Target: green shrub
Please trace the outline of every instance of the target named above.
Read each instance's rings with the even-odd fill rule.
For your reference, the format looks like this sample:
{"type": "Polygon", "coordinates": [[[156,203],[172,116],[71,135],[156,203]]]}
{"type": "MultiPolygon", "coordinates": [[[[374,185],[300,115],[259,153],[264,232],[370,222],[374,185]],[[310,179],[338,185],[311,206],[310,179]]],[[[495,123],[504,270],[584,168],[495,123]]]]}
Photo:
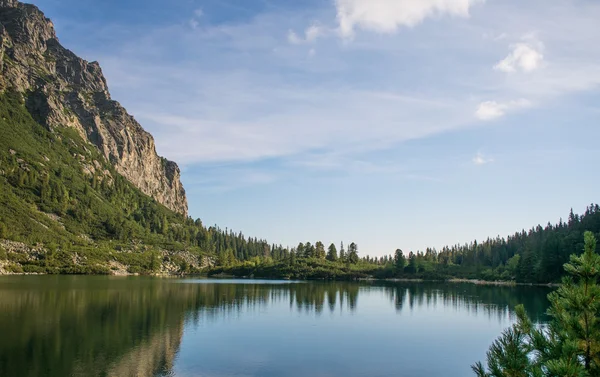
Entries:
{"type": "Polygon", "coordinates": [[[17,264],[11,263],[5,267],[6,270],[13,273],[22,273],[24,272],[22,267],[21,266],[17,264]]]}

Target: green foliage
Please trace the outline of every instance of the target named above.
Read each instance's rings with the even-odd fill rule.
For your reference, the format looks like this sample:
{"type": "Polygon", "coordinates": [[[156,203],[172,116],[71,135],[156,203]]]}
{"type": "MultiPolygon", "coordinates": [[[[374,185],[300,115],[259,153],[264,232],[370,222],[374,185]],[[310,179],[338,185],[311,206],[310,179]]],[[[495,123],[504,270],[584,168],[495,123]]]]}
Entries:
{"type": "Polygon", "coordinates": [[[569,262],[563,266],[569,276],[565,277],[559,289],[549,295],[551,306],[547,313],[553,318],[548,327],[536,327],[527,316],[522,306],[517,307],[518,322],[508,330],[492,345],[487,355],[487,371],[480,362],[472,367],[477,377],[552,377],[556,376],[573,377],[592,377],[600,375],[600,288],[598,284],[600,277],[600,256],[596,252],[596,239],[592,232],[584,232],[584,253],[580,255],[572,255],[569,262]]]}
{"type": "Polygon", "coordinates": [[[472,367],[479,377],[526,377],[538,374],[532,374],[532,367],[528,356],[530,349],[525,340],[526,335],[516,328],[509,328],[494,343],[490,348],[487,357],[488,368],[490,372],[486,374],[484,366],[480,363],[472,367]]]}
{"type": "Polygon", "coordinates": [[[397,249],[394,256],[394,264],[396,271],[396,273],[400,273],[405,270],[404,269],[406,264],[406,260],[402,251],[403,250],[397,249]]]}
{"type": "Polygon", "coordinates": [[[4,239],[8,237],[8,230],[6,226],[3,222],[0,221],[0,239],[4,239]]]}
{"type": "Polygon", "coordinates": [[[320,241],[318,241],[315,246],[315,257],[319,259],[324,259],[326,258],[326,254],[324,244],[320,241]]]}
{"type": "Polygon", "coordinates": [[[335,262],[338,260],[338,256],[337,249],[334,243],[331,243],[328,249],[326,259],[331,262],[335,262]]]}
{"type": "Polygon", "coordinates": [[[359,259],[358,254],[358,247],[355,243],[351,243],[349,247],[348,254],[348,261],[353,264],[354,264],[358,263],[359,259]]]}
{"type": "Polygon", "coordinates": [[[506,270],[512,277],[516,276],[521,257],[521,256],[517,254],[510,258],[507,262],[506,266],[506,270]]]}
{"type": "Polygon", "coordinates": [[[231,275],[241,277],[247,277],[277,279],[292,279],[296,280],[305,279],[340,280],[353,280],[372,276],[378,267],[375,265],[363,262],[355,264],[348,264],[340,262],[333,262],[317,258],[308,258],[296,256],[292,264],[286,261],[276,262],[270,259],[263,259],[259,258],[249,261],[241,262],[229,267],[220,266],[214,268],[209,271],[209,276],[222,275],[231,275]]]}

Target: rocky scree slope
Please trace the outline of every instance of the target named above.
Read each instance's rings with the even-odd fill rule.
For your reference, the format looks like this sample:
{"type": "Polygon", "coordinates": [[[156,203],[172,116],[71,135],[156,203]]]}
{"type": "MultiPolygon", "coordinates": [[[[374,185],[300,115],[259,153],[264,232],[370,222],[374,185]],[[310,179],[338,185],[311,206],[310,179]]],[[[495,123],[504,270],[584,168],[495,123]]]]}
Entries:
{"type": "Polygon", "coordinates": [[[25,98],[25,104],[32,117],[50,130],[58,126],[72,127],[86,140],[97,147],[109,163],[123,176],[143,192],[168,208],[180,214],[187,215],[187,201],[184,189],[180,181],[180,171],[176,163],[167,160],[157,155],[153,137],[117,102],[111,99],[105,79],[98,62],[88,62],[78,57],[59,43],[52,23],[37,7],[14,0],[0,0],[0,93],[9,90],[22,93],[25,98]]]}

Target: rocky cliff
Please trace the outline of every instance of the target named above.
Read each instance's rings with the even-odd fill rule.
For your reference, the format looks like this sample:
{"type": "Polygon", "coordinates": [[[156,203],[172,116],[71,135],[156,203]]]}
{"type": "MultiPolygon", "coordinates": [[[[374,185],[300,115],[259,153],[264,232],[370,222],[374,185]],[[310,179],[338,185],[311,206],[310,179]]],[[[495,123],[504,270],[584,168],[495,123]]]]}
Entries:
{"type": "Polygon", "coordinates": [[[0,0],[0,91],[13,90],[23,93],[27,109],[35,119],[50,129],[59,126],[67,126],[76,129],[84,139],[97,147],[117,171],[141,190],[175,212],[187,215],[187,202],[184,189],[180,181],[180,171],[176,163],[167,160],[157,155],[153,137],[117,102],[111,99],[105,79],[98,62],[88,62],[78,57],[59,43],[52,22],[35,6],[21,3],[16,0],[0,0]]]}

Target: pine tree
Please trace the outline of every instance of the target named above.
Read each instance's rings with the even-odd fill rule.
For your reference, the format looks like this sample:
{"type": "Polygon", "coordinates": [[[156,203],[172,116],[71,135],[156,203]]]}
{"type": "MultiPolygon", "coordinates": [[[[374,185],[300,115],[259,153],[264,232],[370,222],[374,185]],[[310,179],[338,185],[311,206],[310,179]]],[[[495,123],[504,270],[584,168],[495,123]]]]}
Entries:
{"type": "Polygon", "coordinates": [[[169,226],[168,221],[166,216],[163,216],[161,223],[161,234],[166,235],[168,232],[169,226]]]}
{"type": "Polygon", "coordinates": [[[526,314],[523,306],[517,306],[518,321],[493,344],[487,355],[487,371],[481,363],[471,366],[477,377],[600,377],[600,287],[598,283],[600,276],[600,256],[596,252],[596,240],[592,232],[584,232],[584,253],[580,256],[572,255],[569,262],[563,266],[569,276],[564,278],[559,289],[549,295],[551,306],[547,313],[553,318],[547,328],[534,326],[526,314]]]}
{"type": "Polygon", "coordinates": [[[577,339],[579,346],[579,352],[584,361],[585,369],[593,376],[600,376],[600,287],[597,282],[600,277],[600,257],[596,252],[596,240],[592,232],[585,232],[584,237],[584,253],[580,256],[571,255],[570,263],[565,264],[565,270],[571,276],[564,279],[561,288],[549,295],[551,306],[550,313],[557,323],[556,327],[561,330],[571,339],[577,339]]]}
{"type": "Polygon", "coordinates": [[[0,222],[0,239],[2,239],[7,238],[8,234],[8,232],[7,228],[4,223],[0,222]]]}
{"type": "Polygon", "coordinates": [[[321,259],[325,259],[326,255],[324,244],[320,241],[318,241],[315,246],[315,253],[316,258],[321,259]]]}
{"type": "Polygon", "coordinates": [[[418,268],[417,263],[417,255],[415,254],[411,251],[409,254],[408,262],[407,271],[411,273],[416,273],[418,268]]]}
{"type": "Polygon", "coordinates": [[[343,242],[341,242],[339,255],[339,259],[341,262],[345,262],[346,256],[346,255],[343,242]]]}
{"type": "Polygon", "coordinates": [[[358,248],[357,246],[354,242],[350,244],[348,251],[348,261],[353,264],[354,264],[358,263],[359,259],[358,254],[358,248]]]}
{"type": "Polygon", "coordinates": [[[154,251],[153,251],[150,258],[150,263],[149,268],[152,272],[156,272],[160,267],[160,262],[158,252],[154,251]]]}
{"type": "Polygon", "coordinates": [[[309,242],[308,241],[305,245],[305,254],[306,258],[311,258],[315,257],[315,247],[309,242]]]}
{"type": "Polygon", "coordinates": [[[395,268],[397,273],[403,272],[404,268],[406,264],[406,260],[401,249],[397,249],[395,252],[394,261],[395,268]]]}
{"type": "Polygon", "coordinates": [[[334,243],[331,243],[331,244],[328,249],[328,253],[327,254],[326,259],[333,262],[337,261],[338,257],[337,251],[336,247],[334,243]]]}

